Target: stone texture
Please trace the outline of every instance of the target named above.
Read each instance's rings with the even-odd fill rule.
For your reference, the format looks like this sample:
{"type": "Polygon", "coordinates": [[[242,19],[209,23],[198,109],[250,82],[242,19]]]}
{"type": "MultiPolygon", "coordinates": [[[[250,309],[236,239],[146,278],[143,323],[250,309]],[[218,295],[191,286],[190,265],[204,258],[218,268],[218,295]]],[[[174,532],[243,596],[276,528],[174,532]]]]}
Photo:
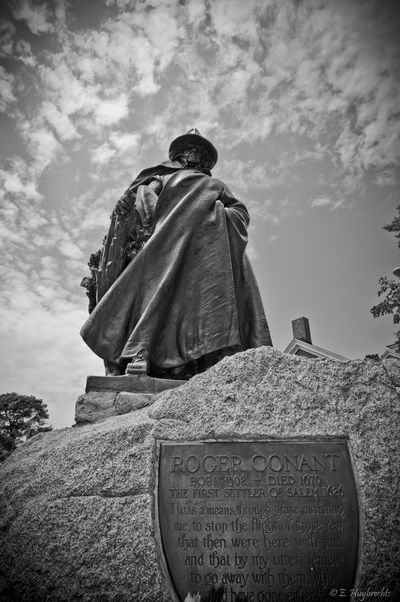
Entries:
{"type": "Polygon", "coordinates": [[[7,601],[71,601],[166,602],[170,600],[164,585],[156,553],[152,518],[153,462],[156,438],[187,439],[244,437],[253,435],[269,437],[320,435],[348,435],[359,485],[364,531],[359,591],[381,591],[383,587],[391,591],[390,602],[400,599],[399,470],[399,367],[398,363],[367,360],[343,363],[330,360],[313,360],[283,354],[270,348],[260,348],[227,358],[204,374],[195,377],[183,386],[163,393],[151,407],[108,419],[102,423],[37,435],[20,447],[1,467],[0,511],[2,540],[0,544],[0,599],[7,601]]]}
{"type": "Polygon", "coordinates": [[[188,381],[165,379],[157,379],[144,375],[124,375],[115,377],[107,376],[91,376],[87,377],[86,393],[78,398],[75,408],[75,421],[78,426],[90,423],[102,422],[112,416],[125,414],[150,404],[162,393],[166,390],[177,388],[188,381]]]}
{"type": "Polygon", "coordinates": [[[105,420],[107,418],[116,415],[114,404],[117,394],[115,391],[100,391],[90,391],[80,396],[76,402],[75,411],[75,419],[77,423],[92,423],[105,420]]]}
{"type": "Polygon", "coordinates": [[[136,410],[151,404],[153,399],[155,395],[143,393],[136,393],[122,392],[117,394],[114,405],[117,415],[125,414],[136,410]]]}

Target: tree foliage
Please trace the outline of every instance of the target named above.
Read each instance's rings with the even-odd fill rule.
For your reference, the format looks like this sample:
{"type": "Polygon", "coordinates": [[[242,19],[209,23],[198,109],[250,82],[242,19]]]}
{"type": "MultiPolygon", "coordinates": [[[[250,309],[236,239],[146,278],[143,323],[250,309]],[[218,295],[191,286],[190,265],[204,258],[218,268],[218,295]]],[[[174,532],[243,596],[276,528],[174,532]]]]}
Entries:
{"type": "MultiPolygon", "coordinates": [[[[49,417],[46,404],[41,400],[33,396],[23,395],[13,392],[11,393],[0,394],[0,461],[4,460],[9,455],[13,452],[25,433],[33,427],[42,427],[45,420],[49,417]]],[[[50,427],[45,427],[47,431],[50,427]]]]}
{"type": "Polygon", "coordinates": [[[0,431],[0,464],[15,450],[17,446],[16,441],[4,432],[0,431]]]}
{"type": "Polygon", "coordinates": [[[374,353],[375,354],[369,354],[365,355],[365,359],[370,359],[376,361],[380,361],[380,359],[379,355],[374,353]]]}
{"type": "MultiPolygon", "coordinates": [[[[370,310],[374,317],[378,317],[386,315],[392,315],[394,324],[400,324],[400,280],[396,281],[387,277],[381,277],[379,280],[380,288],[378,292],[378,297],[384,297],[381,301],[370,310]]],[[[400,205],[397,208],[398,213],[389,224],[384,225],[383,229],[393,233],[397,239],[397,244],[400,249],[400,205]]],[[[395,333],[400,349],[400,330],[395,333]]]]}
{"type": "Polygon", "coordinates": [[[398,206],[397,209],[399,215],[395,216],[392,221],[388,224],[384,225],[383,228],[384,229],[390,232],[394,233],[394,235],[397,239],[397,244],[400,249],[400,206],[398,206]]]}

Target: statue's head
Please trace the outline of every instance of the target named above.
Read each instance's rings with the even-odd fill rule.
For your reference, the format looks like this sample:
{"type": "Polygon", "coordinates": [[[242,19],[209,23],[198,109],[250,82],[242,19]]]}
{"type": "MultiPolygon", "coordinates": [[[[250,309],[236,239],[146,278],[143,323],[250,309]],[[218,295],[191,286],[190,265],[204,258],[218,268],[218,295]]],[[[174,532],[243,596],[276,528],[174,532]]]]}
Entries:
{"type": "Polygon", "coordinates": [[[172,160],[178,160],[182,164],[184,168],[196,168],[202,171],[208,171],[212,169],[216,163],[218,158],[218,153],[214,146],[205,138],[204,138],[196,128],[192,128],[185,134],[175,139],[171,144],[169,148],[169,158],[172,160]]]}

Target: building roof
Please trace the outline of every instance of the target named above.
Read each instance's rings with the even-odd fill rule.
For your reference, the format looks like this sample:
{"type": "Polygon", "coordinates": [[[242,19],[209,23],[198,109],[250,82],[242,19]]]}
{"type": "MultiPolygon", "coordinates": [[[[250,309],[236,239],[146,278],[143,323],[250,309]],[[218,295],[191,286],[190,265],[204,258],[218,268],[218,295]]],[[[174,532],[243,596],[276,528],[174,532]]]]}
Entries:
{"type": "Polygon", "coordinates": [[[283,352],[286,353],[310,358],[331,359],[343,362],[348,361],[348,358],[332,352],[312,344],[311,334],[309,320],[304,316],[292,321],[293,339],[283,352]]]}
{"type": "Polygon", "coordinates": [[[400,359],[400,353],[395,350],[399,348],[398,342],[394,344],[388,345],[385,351],[380,358],[381,360],[390,358],[399,359],[400,359]]]}
{"type": "MultiPolygon", "coordinates": [[[[289,344],[283,352],[286,353],[308,357],[313,358],[328,359],[332,359],[343,362],[349,361],[349,359],[345,357],[330,351],[309,343],[293,338],[289,344]]],[[[397,356],[400,358],[400,355],[397,356]]]]}

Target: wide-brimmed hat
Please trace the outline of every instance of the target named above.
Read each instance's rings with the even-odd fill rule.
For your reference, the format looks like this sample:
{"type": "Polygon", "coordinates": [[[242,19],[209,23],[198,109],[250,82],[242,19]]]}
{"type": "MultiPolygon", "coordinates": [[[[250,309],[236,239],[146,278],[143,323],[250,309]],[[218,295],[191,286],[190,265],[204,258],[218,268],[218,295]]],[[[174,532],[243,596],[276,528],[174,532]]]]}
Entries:
{"type": "Polygon", "coordinates": [[[187,133],[178,137],[171,142],[169,149],[169,158],[172,160],[175,154],[175,150],[179,147],[185,144],[191,143],[200,145],[204,147],[207,151],[214,162],[214,166],[217,162],[218,158],[218,153],[216,149],[211,142],[202,136],[199,131],[195,128],[191,128],[187,133]]]}

